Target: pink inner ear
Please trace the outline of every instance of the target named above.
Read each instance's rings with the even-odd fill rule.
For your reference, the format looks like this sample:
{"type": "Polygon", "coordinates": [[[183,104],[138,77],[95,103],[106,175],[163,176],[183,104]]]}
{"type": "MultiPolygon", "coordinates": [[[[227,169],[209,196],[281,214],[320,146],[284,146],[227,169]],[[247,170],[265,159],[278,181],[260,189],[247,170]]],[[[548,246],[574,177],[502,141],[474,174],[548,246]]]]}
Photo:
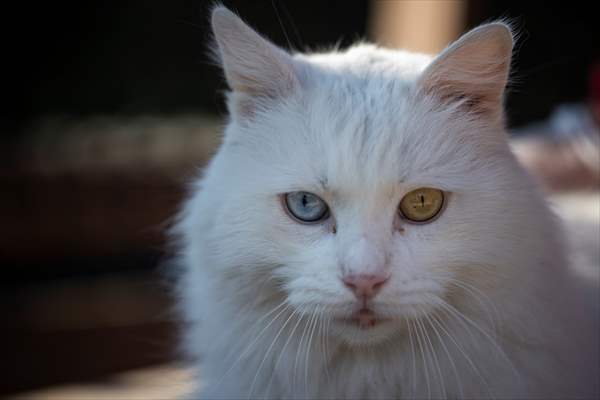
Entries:
{"type": "Polygon", "coordinates": [[[461,102],[465,108],[473,112],[501,115],[504,89],[507,83],[512,49],[512,38],[510,32],[504,24],[489,24],[475,29],[465,35],[440,54],[424,71],[419,81],[420,85],[426,93],[437,97],[445,102],[461,102]]]}
{"type": "Polygon", "coordinates": [[[454,65],[441,65],[436,67],[440,70],[430,72],[430,75],[424,77],[421,84],[425,92],[447,103],[460,103],[465,108],[471,111],[484,113],[501,111],[504,89],[507,83],[508,67],[507,62],[499,62],[495,64],[489,63],[479,65],[480,68],[474,68],[470,70],[463,68],[456,70],[451,69],[454,65]]]}
{"type": "Polygon", "coordinates": [[[460,104],[460,108],[466,111],[479,114],[485,114],[490,111],[490,107],[492,110],[496,101],[491,104],[486,100],[486,98],[475,93],[467,93],[452,91],[447,91],[431,89],[430,94],[439,98],[443,103],[450,104],[460,104]]]}

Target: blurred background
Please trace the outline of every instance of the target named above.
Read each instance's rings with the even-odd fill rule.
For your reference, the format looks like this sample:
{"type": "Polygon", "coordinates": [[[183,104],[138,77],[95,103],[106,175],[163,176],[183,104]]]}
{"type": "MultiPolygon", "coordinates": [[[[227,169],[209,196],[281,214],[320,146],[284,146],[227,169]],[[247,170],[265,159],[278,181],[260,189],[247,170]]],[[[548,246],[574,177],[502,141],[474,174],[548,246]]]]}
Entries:
{"type": "MultiPolygon", "coordinates": [[[[207,60],[208,11],[212,2],[201,0],[157,1],[126,0],[118,2],[91,1],[22,3],[3,9],[4,106],[0,110],[0,263],[2,270],[0,309],[2,318],[0,396],[15,398],[169,398],[185,391],[187,372],[176,351],[177,321],[171,310],[172,298],[162,272],[168,271],[169,252],[165,233],[190,180],[216,150],[225,112],[222,96],[225,86],[220,71],[207,60]]],[[[517,26],[520,38],[516,48],[515,70],[507,101],[508,121],[517,154],[542,184],[566,224],[573,257],[583,277],[597,283],[600,258],[600,144],[600,25],[590,3],[483,0],[411,1],[343,0],[329,1],[222,1],[275,43],[294,50],[323,49],[338,43],[342,48],[363,37],[387,46],[435,53],[467,29],[492,19],[507,18],[517,26]]]]}

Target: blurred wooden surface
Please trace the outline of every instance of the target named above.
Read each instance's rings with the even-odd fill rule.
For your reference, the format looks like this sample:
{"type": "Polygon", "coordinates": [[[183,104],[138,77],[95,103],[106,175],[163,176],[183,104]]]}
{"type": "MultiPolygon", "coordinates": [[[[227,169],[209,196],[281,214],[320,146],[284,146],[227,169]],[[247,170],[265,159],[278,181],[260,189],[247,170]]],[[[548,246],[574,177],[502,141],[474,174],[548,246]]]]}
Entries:
{"type": "Polygon", "coordinates": [[[21,393],[8,398],[12,400],[136,400],[160,400],[179,399],[189,391],[191,374],[186,368],[176,365],[167,364],[160,366],[141,369],[111,376],[102,381],[58,386],[36,391],[21,393]]]}
{"type": "Polygon", "coordinates": [[[3,319],[3,328],[0,332],[0,353],[3,361],[0,365],[0,395],[49,386],[101,379],[123,371],[171,362],[177,357],[176,346],[177,324],[172,312],[172,302],[167,284],[169,249],[166,231],[185,194],[186,186],[206,162],[220,140],[217,132],[219,121],[213,117],[183,115],[178,117],[98,117],[75,120],[56,118],[45,121],[22,138],[13,150],[11,168],[0,170],[0,222],[0,264],[3,269],[3,279],[0,285],[0,313],[3,319]]]}
{"type": "MultiPolygon", "coordinates": [[[[219,120],[213,117],[184,115],[169,118],[149,117],[98,117],[81,120],[51,119],[42,122],[16,145],[13,152],[14,161],[11,169],[0,170],[0,182],[6,195],[0,197],[0,262],[27,264],[42,262],[46,265],[52,265],[52,259],[62,263],[67,258],[79,261],[78,257],[118,256],[159,250],[164,247],[164,230],[175,213],[188,184],[214,151],[220,140],[218,132],[219,120]]],[[[32,276],[37,271],[29,271],[32,276]]]]}
{"type": "Polygon", "coordinates": [[[176,347],[178,328],[172,312],[172,302],[166,288],[156,274],[140,271],[133,273],[122,273],[99,277],[73,278],[34,283],[18,287],[0,294],[0,311],[4,320],[11,322],[3,326],[1,337],[2,355],[0,393],[12,393],[52,385],[94,380],[122,371],[170,362],[177,358],[176,347]]]}

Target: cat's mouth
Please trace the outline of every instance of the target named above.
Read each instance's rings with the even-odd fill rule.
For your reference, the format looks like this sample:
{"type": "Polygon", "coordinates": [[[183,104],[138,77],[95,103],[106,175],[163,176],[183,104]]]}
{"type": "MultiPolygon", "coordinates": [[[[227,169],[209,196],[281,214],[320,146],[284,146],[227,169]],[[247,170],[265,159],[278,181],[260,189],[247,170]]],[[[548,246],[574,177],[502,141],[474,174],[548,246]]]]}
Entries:
{"type": "Polygon", "coordinates": [[[367,330],[373,328],[377,325],[385,321],[387,319],[382,318],[381,315],[377,315],[374,311],[368,308],[363,308],[353,313],[350,317],[345,319],[345,322],[352,324],[356,326],[361,329],[367,330]]]}
{"type": "Polygon", "coordinates": [[[390,316],[374,307],[370,308],[364,307],[355,309],[346,314],[341,314],[334,319],[332,334],[340,338],[350,345],[373,345],[391,337],[398,329],[394,316],[390,316]]]}

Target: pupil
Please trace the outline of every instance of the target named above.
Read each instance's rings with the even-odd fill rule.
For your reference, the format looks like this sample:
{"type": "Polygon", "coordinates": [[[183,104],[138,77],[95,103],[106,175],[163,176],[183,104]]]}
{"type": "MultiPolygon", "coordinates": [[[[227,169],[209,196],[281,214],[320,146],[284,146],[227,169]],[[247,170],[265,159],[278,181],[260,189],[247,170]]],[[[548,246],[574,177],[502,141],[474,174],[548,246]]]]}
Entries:
{"type": "Polygon", "coordinates": [[[302,203],[303,207],[306,207],[307,203],[308,203],[307,198],[306,194],[305,196],[304,194],[302,197],[302,203]]]}
{"type": "Polygon", "coordinates": [[[420,198],[422,206],[423,208],[424,206],[424,196],[422,195],[421,194],[420,198]]]}

